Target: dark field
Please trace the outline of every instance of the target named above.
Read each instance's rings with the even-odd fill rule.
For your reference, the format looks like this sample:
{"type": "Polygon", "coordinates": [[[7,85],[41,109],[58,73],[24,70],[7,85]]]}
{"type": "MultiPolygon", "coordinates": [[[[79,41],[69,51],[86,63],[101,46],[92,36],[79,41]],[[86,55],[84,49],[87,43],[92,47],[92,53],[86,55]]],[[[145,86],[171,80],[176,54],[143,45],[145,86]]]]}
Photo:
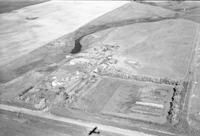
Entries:
{"type": "Polygon", "coordinates": [[[5,1],[1,0],[0,1],[0,13],[3,13],[8,12],[22,8],[28,6],[32,5],[37,4],[48,1],[49,0],[3,0],[5,1]]]}

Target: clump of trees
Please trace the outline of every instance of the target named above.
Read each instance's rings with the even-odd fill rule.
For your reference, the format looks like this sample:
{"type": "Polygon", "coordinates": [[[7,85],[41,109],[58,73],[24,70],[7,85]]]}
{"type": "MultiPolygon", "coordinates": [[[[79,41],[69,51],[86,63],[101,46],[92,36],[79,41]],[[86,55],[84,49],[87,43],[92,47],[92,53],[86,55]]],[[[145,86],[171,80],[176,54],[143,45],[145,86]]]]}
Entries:
{"type": "Polygon", "coordinates": [[[179,117],[181,108],[181,94],[184,90],[184,86],[182,84],[180,85],[175,85],[173,89],[173,93],[170,104],[170,109],[169,109],[167,118],[170,123],[174,126],[175,126],[179,123],[180,119],[179,117]]]}

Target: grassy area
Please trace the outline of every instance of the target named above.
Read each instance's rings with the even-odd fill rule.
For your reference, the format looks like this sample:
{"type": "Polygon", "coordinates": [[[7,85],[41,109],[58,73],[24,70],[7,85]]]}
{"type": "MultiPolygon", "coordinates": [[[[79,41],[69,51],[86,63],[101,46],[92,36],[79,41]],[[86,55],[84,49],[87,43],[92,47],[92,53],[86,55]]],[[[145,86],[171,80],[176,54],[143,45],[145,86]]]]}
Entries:
{"type": "Polygon", "coordinates": [[[9,11],[15,10],[28,6],[44,2],[49,1],[47,0],[0,0],[0,13],[11,12],[9,11]]]}

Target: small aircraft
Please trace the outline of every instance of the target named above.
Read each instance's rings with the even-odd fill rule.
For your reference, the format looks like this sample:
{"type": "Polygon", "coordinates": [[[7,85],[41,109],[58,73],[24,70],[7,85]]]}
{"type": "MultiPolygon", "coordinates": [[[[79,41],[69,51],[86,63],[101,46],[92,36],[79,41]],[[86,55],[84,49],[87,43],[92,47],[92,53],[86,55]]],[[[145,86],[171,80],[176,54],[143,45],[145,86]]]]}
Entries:
{"type": "Polygon", "coordinates": [[[99,128],[95,127],[88,133],[88,135],[97,134],[101,134],[99,133],[101,132],[96,130],[99,128]]]}

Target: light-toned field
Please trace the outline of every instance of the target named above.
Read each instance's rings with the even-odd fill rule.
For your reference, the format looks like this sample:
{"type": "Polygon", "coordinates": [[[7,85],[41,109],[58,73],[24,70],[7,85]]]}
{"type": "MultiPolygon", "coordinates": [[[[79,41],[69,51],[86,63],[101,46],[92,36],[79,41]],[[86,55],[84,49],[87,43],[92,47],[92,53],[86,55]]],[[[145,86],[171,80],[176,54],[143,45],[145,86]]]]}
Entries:
{"type": "Polygon", "coordinates": [[[126,1],[122,1],[114,2],[110,1],[106,4],[101,1],[94,1],[96,2],[88,1],[50,1],[47,2],[31,6],[17,10],[14,12],[0,14],[0,67],[0,82],[6,82],[11,80],[37,67],[58,62],[65,58],[65,55],[70,52],[73,47],[73,36],[65,36],[94,19],[106,13],[127,3],[126,1]],[[59,37],[59,41],[51,44],[47,48],[47,44],[52,42],[59,37]],[[63,37],[61,36],[66,35],[63,37]]]}
{"type": "Polygon", "coordinates": [[[106,4],[101,1],[94,1],[96,2],[88,1],[51,1],[31,6],[17,10],[15,12],[0,14],[0,66],[4,65],[21,56],[27,54],[36,49],[62,36],[75,30],[79,27],[100,16],[128,2],[118,2],[114,2],[110,1],[106,4]],[[36,19],[30,20],[26,18],[34,18],[36,19]]]}

